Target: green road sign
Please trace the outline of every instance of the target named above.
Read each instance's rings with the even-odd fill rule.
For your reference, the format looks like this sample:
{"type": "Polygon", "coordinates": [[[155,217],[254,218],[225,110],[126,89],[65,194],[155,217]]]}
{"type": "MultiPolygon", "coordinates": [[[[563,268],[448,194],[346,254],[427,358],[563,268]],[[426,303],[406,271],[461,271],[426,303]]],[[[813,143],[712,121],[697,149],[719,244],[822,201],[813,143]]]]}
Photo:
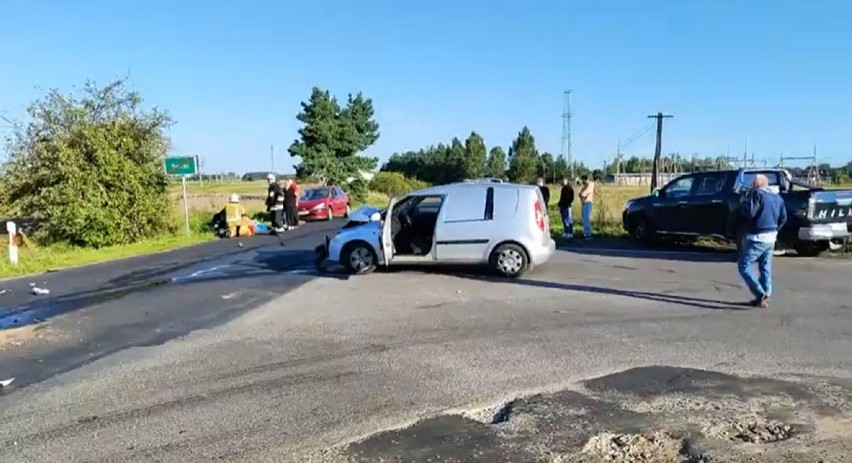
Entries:
{"type": "Polygon", "coordinates": [[[194,175],[197,173],[197,157],[193,156],[188,156],[186,157],[168,157],[164,159],[165,172],[169,175],[179,176],[194,175]]]}

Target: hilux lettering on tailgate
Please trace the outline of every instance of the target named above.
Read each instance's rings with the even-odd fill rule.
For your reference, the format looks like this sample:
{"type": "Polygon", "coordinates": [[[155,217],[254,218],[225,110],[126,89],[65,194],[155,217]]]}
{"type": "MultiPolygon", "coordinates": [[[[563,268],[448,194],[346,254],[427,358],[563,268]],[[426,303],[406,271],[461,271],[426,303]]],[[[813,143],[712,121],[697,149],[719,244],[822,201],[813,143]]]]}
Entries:
{"type": "Polygon", "coordinates": [[[852,217],[852,206],[848,207],[844,207],[826,208],[818,211],[816,218],[819,220],[832,218],[845,218],[852,217]]]}

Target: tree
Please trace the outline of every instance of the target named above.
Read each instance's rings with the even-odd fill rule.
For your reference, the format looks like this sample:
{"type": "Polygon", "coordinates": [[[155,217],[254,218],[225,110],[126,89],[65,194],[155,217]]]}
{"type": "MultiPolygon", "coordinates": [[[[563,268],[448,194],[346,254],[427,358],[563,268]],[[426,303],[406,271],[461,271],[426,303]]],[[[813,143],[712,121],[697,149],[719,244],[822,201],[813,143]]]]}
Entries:
{"type": "Polygon", "coordinates": [[[554,170],[556,174],[556,179],[558,180],[564,177],[568,178],[571,175],[570,168],[565,157],[560,154],[554,162],[554,170]]]}
{"type": "Polygon", "coordinates": [[[492,148],[489,154],[485,173],[488,177],[497,178],[504,178],[506,175],[506,152],[499,146],[492,148]]]}
{"type": "Polygon", "coordinates": [[[473,130],[466,141],[465,146],[464,177],[470,179],[483,177],[485,171],[485,167],[487,159],[487,152],[485,143],[482,137],[473,130]]]}
{"type": "Polygon", "coordinates": [[[378,123],[374,120],[374,112],[372,100],[363,97],[361,93],[348,96],[346,107],[341,109],[336,99],[327,92],[314,86],[308,102],[301,102],[302,110],[296,117],[304,125],[299,130],[299,138],[292,143],[288,150],[291,156],[301,158],[301,163],[295,167],[299,176],[310,176],[322,182],[331,182],[345,185],[354,179],[361,179],[361,172],[374,169],[378,161],[374,158],[361,156],[358,154],[373,145],[380,136],[378,123]]]}
{"type": "Polygon", "coordinates": [[[171,146],[166,131],[173,122],[166,113],[156,109],[142,110],[142,95],[128,89],[126,78],[101,87],[90,81],[85,84],[80,97],[52,90],[28,107],[29,121],[26,125],[17,124],[7,148],[9,155],[0,173],[4,187],[1,200],[13,215],[32,216],[39,220],[40,228],[35,238],[45,243],[64,242],[79,246],[96,247],[130,243],[173,229],[172,208],[167,190],[168,180],[163,167],[163,159],[171,146]]]}
{"type": "Polygon", "coordinates": [[[539,157],[535,147],[535,141],[529,129],[525,126],[519,133],[517,137],[512,143],[510,150],[510,155],[508,176],[510,181],[517,183],[532,183],[535,179],[539,163],[539,157]]]}

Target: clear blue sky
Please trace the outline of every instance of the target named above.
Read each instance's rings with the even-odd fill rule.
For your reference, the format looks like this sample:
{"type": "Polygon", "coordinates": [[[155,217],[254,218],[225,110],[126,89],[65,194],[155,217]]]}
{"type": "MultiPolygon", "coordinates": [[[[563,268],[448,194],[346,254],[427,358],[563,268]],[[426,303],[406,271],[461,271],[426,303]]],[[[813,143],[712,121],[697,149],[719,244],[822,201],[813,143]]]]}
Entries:
{"type": "MultiPolygon", "coordinates": [[[[294,160],[285,152],[299,128],[294,116],[314,84],[341,96],[361,90],[374,101],[382,135],[370,152],[384,160],[393,152],[466,136],[472,129],[481,133],[489,145],[507,145],[524,124],[530,127],[541,150],[560,152],[563,89],[573,89],[573,143],[575,159],[597,166],[614,154],[619,138],[627,138],[649,122],[645,116],[660,110],[676,115],[667,123],[663,151],[706,155],[741,154],[746,136],[752,151],[775,162],[780,151],[810,153],[815,143],[824,160],[837,164],[852,159],[852,6],[848,0],[791,1],[787,0],[597,0],[593,1],[479,0],[359,0],[203,1],[5,0],[0,3],[0,108],[8,117],[21,115],[27,103],[47,88],[70,89],[90,78],[102,83],[127,74],[149,103],[169,110],[178,122],[172,132],[175,154],[198,153],[206,158],[208,171],[240,171],[269,169],[269,145],[275,144],[277,170],[290,170],[294,160]]],[[[652,154],[653,138],[650,133],[624,151],[633,154],[652,154]]]]}

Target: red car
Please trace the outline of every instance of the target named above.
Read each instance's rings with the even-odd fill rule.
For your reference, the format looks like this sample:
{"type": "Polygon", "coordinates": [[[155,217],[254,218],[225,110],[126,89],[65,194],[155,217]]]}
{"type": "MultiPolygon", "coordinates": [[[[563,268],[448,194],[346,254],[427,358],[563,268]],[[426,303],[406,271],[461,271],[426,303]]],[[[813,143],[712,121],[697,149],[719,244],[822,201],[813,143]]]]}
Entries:
{"type": "Polygon", "coordinates": [[[299,200],[298,209],[299,218],[303,220],[331,220],[335,217],[348,217],[351,210],[348,196],[339,186],[320,186],[318,187],[309,187],[302,190],[299,200]]]}

